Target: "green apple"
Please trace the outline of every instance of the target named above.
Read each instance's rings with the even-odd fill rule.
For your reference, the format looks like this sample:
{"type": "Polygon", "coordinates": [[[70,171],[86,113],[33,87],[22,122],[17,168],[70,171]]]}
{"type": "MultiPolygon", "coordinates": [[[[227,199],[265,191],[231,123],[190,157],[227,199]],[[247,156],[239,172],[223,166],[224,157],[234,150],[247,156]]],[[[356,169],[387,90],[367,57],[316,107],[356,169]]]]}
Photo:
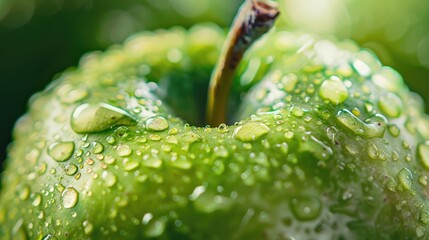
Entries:
{"type": "MultiPolygon", "coordinates": [[[[429,235],[429,205],[426,198],[429,163],[429,117],[423,113],[422,99],[409,91],[400,75],[393,69],[381,65],[377,57],[348,40],[328,39],[310,34],[295,33],[279,28],[270,32],[248,50],[239,65],[222,73],[222,65],[234,61],[228,50],[241,48],[240,42],[234,42],[240,21],[239,17],[227,38],[227,44],[220,54],[226,34],[214,24],[197,25],[188,30],[179,27],[134,35],[121,46],[115,46],[104,52],[91,53],[83,57],[78,68],[63,73],[45,90],[31,98],[29,112],[17,122],[2,181],[0,200],[0,239],[288,239],[426,239],[429,235]],[[207,88],[211,77],[220,80],[233,78],[225,122],[213,127],[205,126],[205,111],[207,88]]],[[[206,121],[216,123],[210,119],[218,109],[214,108],[206,121]]]]}

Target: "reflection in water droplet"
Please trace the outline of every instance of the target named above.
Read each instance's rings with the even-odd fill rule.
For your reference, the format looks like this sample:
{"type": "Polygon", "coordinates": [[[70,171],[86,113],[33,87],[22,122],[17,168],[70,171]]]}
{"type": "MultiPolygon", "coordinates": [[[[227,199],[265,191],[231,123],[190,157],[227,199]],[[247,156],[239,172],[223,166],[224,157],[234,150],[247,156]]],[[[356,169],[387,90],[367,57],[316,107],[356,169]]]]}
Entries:
{"type": "Polygon", "coordinates": [[[74,111],[72,115],[71,124],[72,129],[77,133],[89,133],[100,132],[108,129],[116,125],[131,125],[135,123],[133,117],[123,110],[119,108],[103,103],[99,104],[83,104],[77,107],[74,111]]]}
{"type": "Polygon", "coordinates": [[[77,205],[79,195],[75,188],[71,187],[70,188],[66,188],[61,194],[62,198],[63,207],[68,209],[72,208],[77,205]]]}
{"type": "Polygon", "coordinates": [[[62,162],[68,160],[72,155],[75,147],[74,142],[54,142],[56,143],[52,143],[48,148],[48,153],[55,161],[62,162]]]}
{"type": "Polygon", "coordinates": [[[151,131],[163,131],[169,128],[169,126],[168,122],[164,117],[156,116],[155,117],[149,118],[146,122],[146,128],[151,131]]]}
{"type": "Polygon", "coordinates": [[[269,133],[270,129],[269,127],[262,123],[256,122],[250,122],[236,128],[234,132],[233,136],[240,141],[245,142],[250,142],[255,141],[259,139],[265,135],[269,133]]]}

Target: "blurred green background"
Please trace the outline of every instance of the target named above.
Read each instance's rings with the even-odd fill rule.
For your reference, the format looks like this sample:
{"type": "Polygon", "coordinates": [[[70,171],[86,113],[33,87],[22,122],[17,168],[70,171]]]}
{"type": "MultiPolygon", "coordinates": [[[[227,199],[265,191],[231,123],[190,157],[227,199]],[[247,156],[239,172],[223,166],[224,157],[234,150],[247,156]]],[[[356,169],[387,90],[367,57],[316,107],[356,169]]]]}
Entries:
{"type": "MultiPolygon", "coordinates": [[[[106,49],[110,45],[120,43],[134,32],[178,25],[188,27],[197,22],[212,21],[225,27],[230,24],[235,13],[242,0],[0,0],[0,84],[1,122],[0,163],[5,157],[6,147],[11,140],[11,133],[14,122],[25,112],[29,97],[34,93],[43,89],[50,81],[55,74],[78,63],[80,56],[89,51],[106,49]]],[[[295,0],[278,0],[282,8],[281,24],[290,28],[326,34],[333,34],[343,38],[352,38],[363,46],[376,52],[384,64],[396,68],[402,74],[412,90],[421,94],[429,104],[429,0],[423,0],[295,0]]]]}

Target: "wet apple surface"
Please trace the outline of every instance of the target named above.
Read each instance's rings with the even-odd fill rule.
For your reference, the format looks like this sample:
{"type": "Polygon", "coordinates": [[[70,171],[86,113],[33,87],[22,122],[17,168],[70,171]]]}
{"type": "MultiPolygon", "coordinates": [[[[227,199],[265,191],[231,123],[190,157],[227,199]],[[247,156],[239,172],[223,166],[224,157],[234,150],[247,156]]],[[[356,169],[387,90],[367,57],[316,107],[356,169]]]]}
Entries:
{"type": "Polygon", "coordinates": [[[348,40],[327,39],[314,35],[274,29],[247,51],[235,75],[229,99],[228,123],[203,128],[207,88],[212,71],[220,54],[226,33],[214,25],[197,25],[188,30],[177,28],[133,35],[124,45],[84,56],[78,68],[63,73],[48,88],[31,99],[29,112],[19,120],[14,133],[15,140],[11,148],[2,180],[3,188],[0,197],[0,239],[31,239],[140,239],[144,238],[179,239],[405,239],[427,238],[429,229],[429,208],[426,197],[429,162],[429,121],[419,97],[409,91],[399,74],[391,68],[382,66],[375,56],[348,40]]]}

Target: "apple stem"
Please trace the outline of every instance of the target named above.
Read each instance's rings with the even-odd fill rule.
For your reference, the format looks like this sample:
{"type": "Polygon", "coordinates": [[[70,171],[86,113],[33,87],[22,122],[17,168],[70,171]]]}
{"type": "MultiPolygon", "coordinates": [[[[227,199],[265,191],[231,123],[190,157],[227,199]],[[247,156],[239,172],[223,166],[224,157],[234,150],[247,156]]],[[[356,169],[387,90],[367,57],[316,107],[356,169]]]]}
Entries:
{"type": "Polygon", "coordinates": [[[213,126],[217,126],[222,123],[226,122],[227,101],[236,70],[246,50],[263,35],[271,29],[279,13],[278,7],[277,3],[271,1],[257,0],[246,0],[241,7],[232,25],[225,42],[219,59],[212,74],[208,91],[207,114],[207,123],[213,126]]]}

